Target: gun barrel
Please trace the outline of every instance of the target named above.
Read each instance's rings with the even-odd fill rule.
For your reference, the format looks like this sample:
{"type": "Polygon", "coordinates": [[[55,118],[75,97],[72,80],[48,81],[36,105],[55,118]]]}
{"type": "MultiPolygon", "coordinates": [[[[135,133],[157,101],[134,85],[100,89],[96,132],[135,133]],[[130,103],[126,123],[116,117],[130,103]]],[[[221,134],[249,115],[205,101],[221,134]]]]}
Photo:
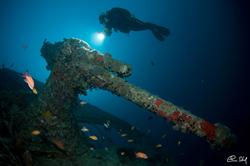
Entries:
{"type": "Polygon", "coordinates": [[[181,131],[182,132],[192,133],[196,135],[201,137],[205,137],[212,146],[227,147],[231,146],[235,141],[235,136],[231,133],[229,128],[221,124],[217,123],[213,124],[197,116],[196,116],[189,112],[157,96],[152,94],[145,90],[135,86],[118,77],[114,77],[110,76],[106,73],[106,75],[95,77],[91,79],[91,84],[96,86],[102,89],[107,90],[119,96],[121,96],[143,108],[149,111],[153,112],[162,117],[173,124],[173,128],[181,131]]]}

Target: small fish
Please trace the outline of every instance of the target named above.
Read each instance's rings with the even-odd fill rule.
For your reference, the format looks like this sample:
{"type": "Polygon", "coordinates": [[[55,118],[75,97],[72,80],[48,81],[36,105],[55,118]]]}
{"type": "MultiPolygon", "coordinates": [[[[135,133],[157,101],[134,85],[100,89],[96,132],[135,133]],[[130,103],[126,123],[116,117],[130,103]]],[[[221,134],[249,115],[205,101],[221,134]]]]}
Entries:
{"type": "Polygon", "coordinates": [[[134,142],[134,140],[132,139],[128,139],[127,142],[130,143],[134,142]]]}
{"type": "Polygon", "coordinates": [[[41,134],[42,133],[38,130],[33,130],[31,133],[32,136],[37,136],[41,134]]]}
{"type": "Polygon", "coordinates": [[[109,124],[105,123],[103,124],[105,128],[109,128],[109,124]]]}
{"type": "Polygon", "coordinates": [[[160,137],[163,139],[166,138],[166,134],[164,134],[160,137]]]}
{"type": "Polygon", "coordinates": [[[154,147],[159,148],[163,147],[162,146],[162,144],[158,144],[154,147]]]}
{"type": "Polygon", "coordinates": [[[81,130],[81,131],[86,132],[88,132],[90,130],[84,126],[83,126],[81,130]]]}
{"type": "Polygon", "coordinates": [[[105,121],[107,122],[103,124],[105,128],[109,128],[110,126],[110,121],[108,120],[109,121],[105,121]]]}
{"type": "Polygon", "coordinates": [[[27,73],[27,72],[23,74],[24,81],[28,84],[29,88],[31,89],[34,94],[37,94],[37,90],[35,89],[34,82],[33,78],[27,73]]]}
{"type": "Polygon", "coordinates": [[[177,141],[177,145],[180,146],[181,145],[181,141],[179,141],[181,140],[177,141]]]}
{"type": "Polygon", "coordinates": [[[108,151],[109,150],[108,147],[103,148],[106,150],[104,151],[108,151]]]}
{"type": "Polygon", "coordinates": [[[125,156],[125,152],[121,152],[122,157],[124,154],[125,156]]]}
{"type": "Polygon", "coordinates": [[[134,130],[135,128],[135,126],[131,126],[131,130],[134,130]]]}
{"type": "Polygon", "coordinates": [[[142,152],[136,152],[135,154],[136,158],[147,159],[148,159],[148,158],[147,154],[146,154],[142,152]]]}
{"type": "Polygon", "coordinates": [[[52,138],[51,141],[56,147],[62,150],[64,150],[64,142],[57,138],[52,138]]]}
{"type": "Polygon", "coordinates": [[[95,141],[99,139],[94,135],[91,136],[89,136],[89,138],[95,141]]]}
{"type": "Polygon", "coordinates": [[[93,151],[95,149],[92,147],[90,147],[90,150],[93,151]]]}
{"type": "Polygon", "coordinates": [[[127,135],[128,134],[125,133],[121,134],[121,137],[126,137],[127,135]]]}
{"type": "Polygon", "coordinates": [[[87,104],[87,102],[82,100],[80,102],[81,107],[82,106],[83,106],[87,104]]]}

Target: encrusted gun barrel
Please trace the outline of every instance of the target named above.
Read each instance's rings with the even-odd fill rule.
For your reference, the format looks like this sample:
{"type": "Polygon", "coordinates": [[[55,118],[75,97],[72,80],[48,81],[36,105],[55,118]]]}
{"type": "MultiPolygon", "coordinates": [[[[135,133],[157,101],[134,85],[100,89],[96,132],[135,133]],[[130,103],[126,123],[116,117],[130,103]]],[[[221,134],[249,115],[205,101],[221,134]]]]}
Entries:
{"type": "Polygon", "coordinates": [[[75,76],[74,83],[76,87],[85,87],[84,91],[90,88],[100,88],[111,92],[117,95],[125,98],[145,109],[155,113],[173,123],[175,128],[183,132],[189,132],[201,137],[205,137],[210,144],[221,147],[226,147],[231,145],[235,140],[235,136],[231,133],[229,128],[218,123],[214,124],[194,115],[187,111],[165,100],[129,83],[122,78],[131,75],[131,66],[129,65],[113,59],[110,54],[102,54],[94,50],[84,41],[77,39],[65,39],[64,41],[53,44],[44,41],[44,45],[41,51],[48,64],[47,67],[53,71],[54,63],[65,63],[66,66],[70,66],[75,76]]]}

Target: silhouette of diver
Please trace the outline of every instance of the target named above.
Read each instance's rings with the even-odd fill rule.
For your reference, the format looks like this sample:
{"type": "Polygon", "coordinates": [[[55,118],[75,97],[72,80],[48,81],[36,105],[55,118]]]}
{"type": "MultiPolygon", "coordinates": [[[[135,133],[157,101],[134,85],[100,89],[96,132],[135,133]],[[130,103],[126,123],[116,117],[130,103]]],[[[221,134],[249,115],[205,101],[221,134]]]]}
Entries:
{"type": "Polygon", "coordinates": [[[151,31],[156,38],[161,41],[164,41],[165,37],[166,37],[170,34],[169,29],[152,23],[142,21],[133,16],[128,10],[121,8],[116,7],[100,15],[99,18],[100,23],[104,25],[105,26],[104,33],[109,37],[112,33],[112,27],[117,33],[118,29],[121,32],[125,33],[129,33],[130,31],[134,31],[151,30],[151,31]]]}

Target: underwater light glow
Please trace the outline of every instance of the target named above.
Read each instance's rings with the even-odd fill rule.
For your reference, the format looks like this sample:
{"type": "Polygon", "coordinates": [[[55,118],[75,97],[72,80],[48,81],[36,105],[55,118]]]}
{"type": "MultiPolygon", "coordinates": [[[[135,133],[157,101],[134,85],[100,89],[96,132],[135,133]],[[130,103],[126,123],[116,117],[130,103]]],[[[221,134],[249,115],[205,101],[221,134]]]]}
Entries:
{"type": "Polygon", "coordinates": [[[105,35],[102,33],[98,33],[97,36],[98,40],[103,41],[105,39],[105,35]]]}
{"type": "Polygon", "coordinates": [[[101,32],[97,32],[96,34],[95,32],[92,39],[95,44],[98,45],[102,44],[105,38],[105,34],[101,32]]]}

